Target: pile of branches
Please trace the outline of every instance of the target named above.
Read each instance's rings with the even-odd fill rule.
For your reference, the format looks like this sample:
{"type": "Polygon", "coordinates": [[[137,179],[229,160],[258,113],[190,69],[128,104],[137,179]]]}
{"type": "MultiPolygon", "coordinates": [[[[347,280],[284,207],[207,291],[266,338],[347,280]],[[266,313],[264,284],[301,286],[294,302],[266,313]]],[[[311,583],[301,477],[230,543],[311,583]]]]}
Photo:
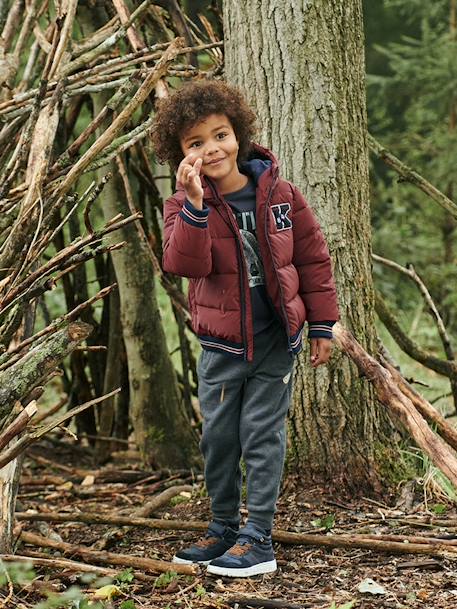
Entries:
{"type": "MultiPolygon", "coordinates": [[[[100,226],[97,200],[111,174],[89,184],[85,174],[101,168],[127,151],[136,150],[142,165],[137,171],[150,190],[156,192],[144,145],[153,123],[153,95],[166,92],[166,77],[196,77],[201,71],[189,62],[200,52],[207,52],[213,73],[220,69],[220,49],[208,22],[209,42],[202,41],[197,30],[184,19],[175,2],[143,2],[131,14],[122,0],[107,2],[104,8],[110,18],[88,38],[72,41],[73,32],[77,30],[77,0],[64,0],[53,13],[46,2],[15,0],[9,10],[0,14],[0,245],[0,439],[0,465],[2,481],[12,482],[25,447],[51,429],[94,404],[112,396],[115,391],[78,405],[39,431],[31,428],[18,440],[37,410],[36,402],[66,356],[78,350],[92,350],[102,357],[106,343],[97,346],[101,328],[92,309],[94,304],[112,293],[117,284],[107,281],[110,253],[126,244],[112,239],[120,229],[143,218],[142,212],[133,208],[129,216],[117,215],[100,226]],[[94,261],[101,289],[89,297],[86,280],[76,296],[78,273],[88,261],[94,261]],[[45,294],[60,284],[64,286],[67,311],[54,320],[46,305],[45,294]],[[82,131],[77,122],[90,104],[90,93],[111,91],[112,95],[99,113],[87,121],[82,131]],[[42,310],[45,326],[35,332],[37,310],[42,310]],[[138,36],[138,26],[145,32],[146,42],[138,36]],[[84,346],[91,334],[95,335],[92,345],[84,346]],[[80,228],[79,217],[84,219],[84,227],[80,228]]],[[[5,526],[0,532],[0,546],[8,543],[11,514],[1,513],[5,526]]],[[[15,491],[6,484],[3,491],[12,499],[15,491]]],[[[184,303],[182,294],[175,290],[175,300],[184,303]]]]}

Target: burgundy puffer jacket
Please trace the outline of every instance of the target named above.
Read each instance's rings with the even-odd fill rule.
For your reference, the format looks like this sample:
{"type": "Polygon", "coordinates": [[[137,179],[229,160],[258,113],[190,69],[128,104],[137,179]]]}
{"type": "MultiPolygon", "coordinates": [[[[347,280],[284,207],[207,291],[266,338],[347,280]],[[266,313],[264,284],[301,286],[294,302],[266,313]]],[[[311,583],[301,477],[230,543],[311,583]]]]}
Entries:
{"type": "MultiPolygon", "coordinates": [[[[164,208],[164,236],[163,269],[168,272],[191,279],[189,287],[189,301],[193,327],[204,349],[221,352],[250,361],[253,357],[253,331],[249,284],[240,231],[230,207],[211,181],[203,178],[204,200],[203,210],[196,209],[186,199],[184,190],[180,189],[166,201],[164,208]]],[[[256,196],[257,239],[264,267],[267,291],[276,312],[285,327],[289,340],[289,350],[295,354],[301,350],[304,321],[335,320],[339,318],[336,294],[328,249],[318,223],[298,189],[288,181],[280,179],[277,161],[270,151],[255,144],[254,153],[256,158],[241,164],[241,171],[252,176],[257,185],[256,196]]]]}

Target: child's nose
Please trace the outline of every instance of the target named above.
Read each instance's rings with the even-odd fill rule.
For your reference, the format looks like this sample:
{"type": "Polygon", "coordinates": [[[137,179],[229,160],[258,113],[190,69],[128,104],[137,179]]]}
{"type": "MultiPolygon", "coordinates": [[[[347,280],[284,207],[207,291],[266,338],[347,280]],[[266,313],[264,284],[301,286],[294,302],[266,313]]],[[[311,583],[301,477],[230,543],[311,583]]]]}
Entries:
{"type": "Polygon", "coordinates": [[[217,141],[216,140],[214,141],[209,141],[205,147],[205,153],[208,155],[210,155],[218,151],[219,149],[219,145],[217,141]]]}

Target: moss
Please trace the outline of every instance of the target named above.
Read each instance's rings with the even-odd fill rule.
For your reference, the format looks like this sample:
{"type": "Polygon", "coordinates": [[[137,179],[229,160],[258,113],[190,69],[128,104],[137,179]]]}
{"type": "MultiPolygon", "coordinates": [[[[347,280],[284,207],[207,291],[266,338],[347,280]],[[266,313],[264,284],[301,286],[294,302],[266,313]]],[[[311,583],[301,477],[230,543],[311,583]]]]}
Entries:
{"type": "Polygon", "coordinates": [[[148,443],[152,443],[157,444],[163,443],[165,438],[165,434],[164,430],[157,427],[152,424],[148,429],[146,433],[146,439],[148,443]]]}
{"type": "Polygon", "coordinates": [[[402,481],[414,478],[416,474],[414,467],[404,457],[398,447],[394,448],[386,446],[379,442],[375,442],[373,448],[373,452],[377,470],[383,484],[387,486],[396,486],[402,481]]]}

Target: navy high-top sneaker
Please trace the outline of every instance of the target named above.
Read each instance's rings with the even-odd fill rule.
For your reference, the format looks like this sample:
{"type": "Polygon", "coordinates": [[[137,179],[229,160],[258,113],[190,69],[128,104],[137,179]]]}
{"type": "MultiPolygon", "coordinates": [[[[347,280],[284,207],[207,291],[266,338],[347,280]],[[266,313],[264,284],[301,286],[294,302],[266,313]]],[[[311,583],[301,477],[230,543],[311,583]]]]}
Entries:
{"type": "Polygon", "coordinates": [[[271,534],[262,533],[258,528],[248,522],[247,526],[240,530],[235,545],[229,549],[221,556],[211,561],[206,569],[208,573],[225,576],[236,577],[248,577],[260,574],[269,573],[276,571],[277,566],[272,545],[271,534]]]}
{"type": "Polygon", "coordinates": [[[227,524],[213,521],[209,525],[206,535],[194,544],[177,552],[173,558],[172,562],[176,563],[185,564],[198,563],[206,566],[210,561],[220,556],[235,544],[238,531],[238,527],[233,528],[227,524]]]}

